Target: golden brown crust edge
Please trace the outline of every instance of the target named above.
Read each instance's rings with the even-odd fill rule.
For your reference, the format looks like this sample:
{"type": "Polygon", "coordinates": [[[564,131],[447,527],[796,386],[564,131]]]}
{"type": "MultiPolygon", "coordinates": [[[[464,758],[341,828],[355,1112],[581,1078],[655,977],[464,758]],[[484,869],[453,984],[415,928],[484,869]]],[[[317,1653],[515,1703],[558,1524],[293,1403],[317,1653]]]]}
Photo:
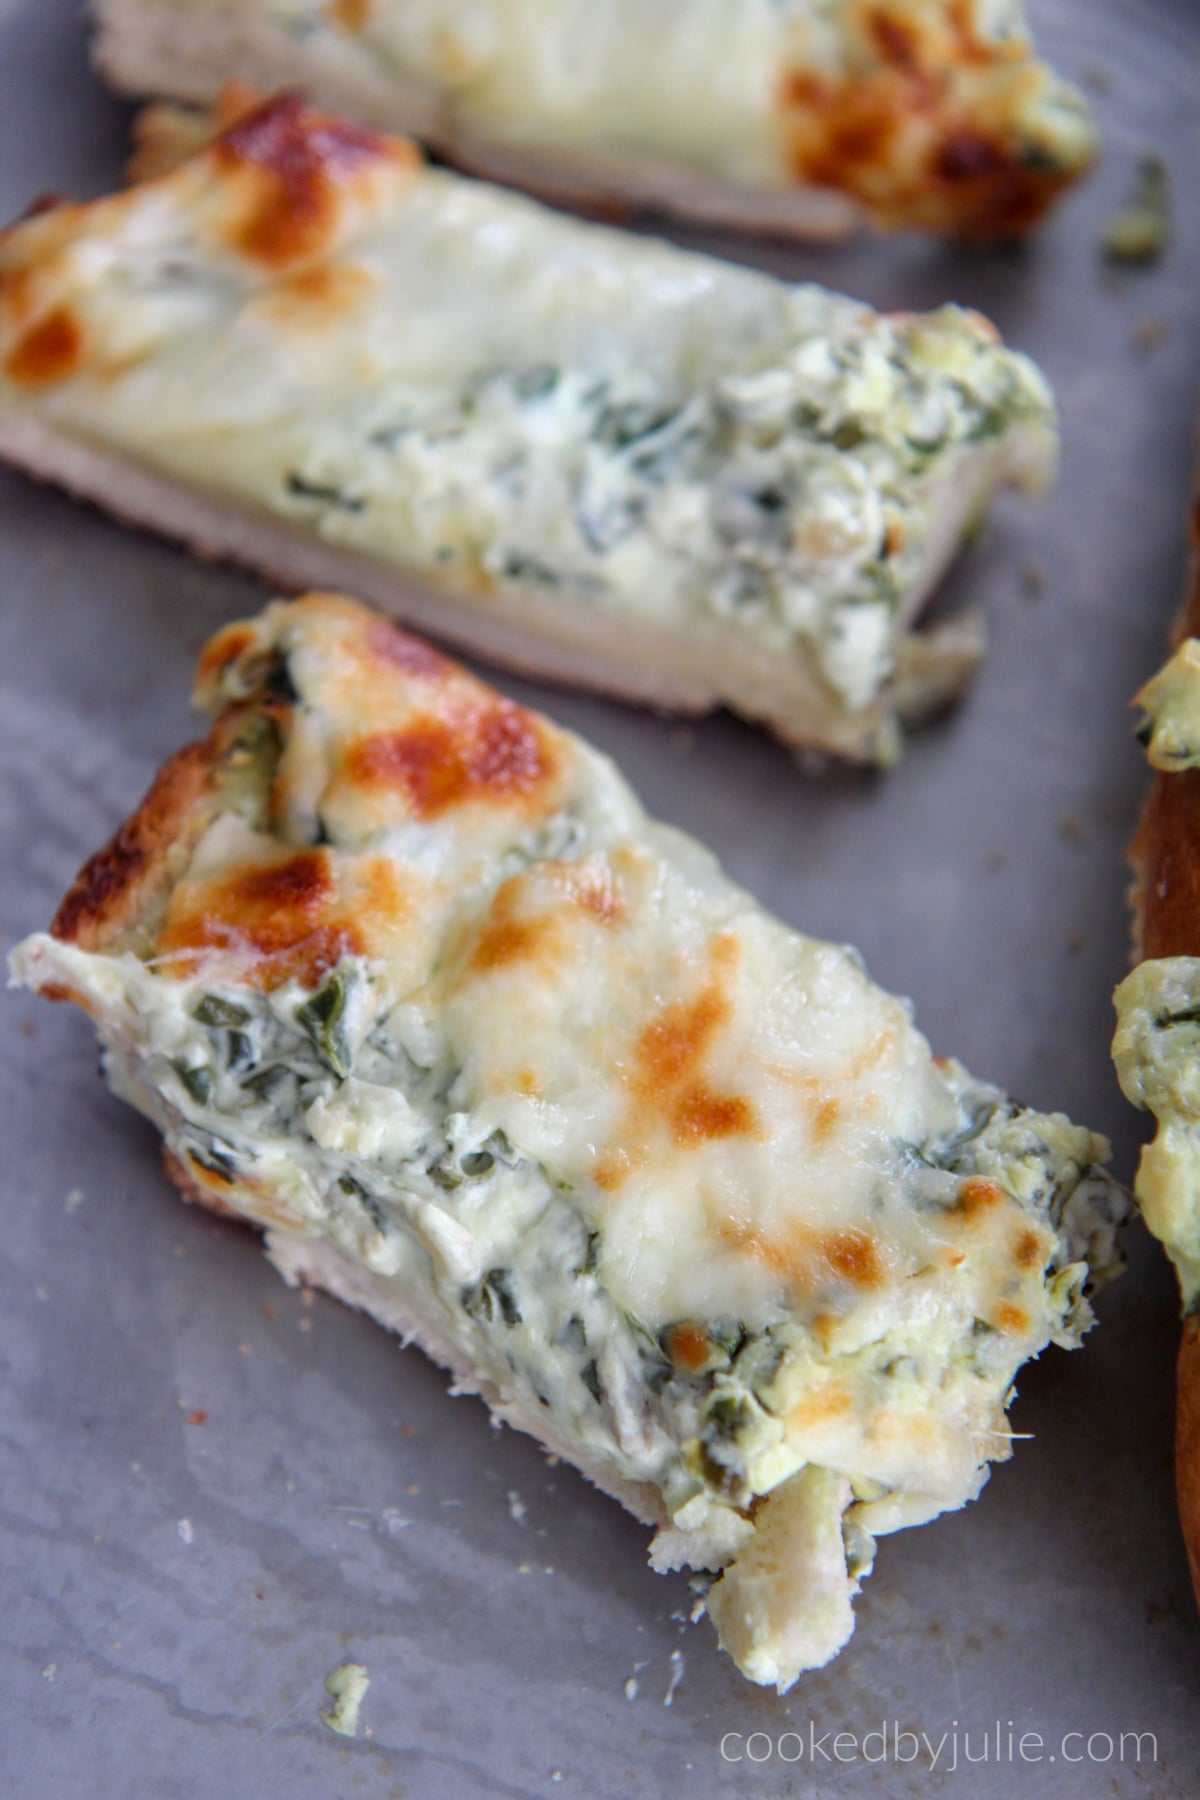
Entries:
{"type": "Polygon", "coordinates": [[[57,910],[51,926],[52,935],[88,951],[105,951],[143,925],[166,899],[178,871],[217,809],[214,773],[220,754],[218,730],[205,739],[188,745],[170,757],[156,775],[139,805],[103,848],[85,862],[57,910]]]}

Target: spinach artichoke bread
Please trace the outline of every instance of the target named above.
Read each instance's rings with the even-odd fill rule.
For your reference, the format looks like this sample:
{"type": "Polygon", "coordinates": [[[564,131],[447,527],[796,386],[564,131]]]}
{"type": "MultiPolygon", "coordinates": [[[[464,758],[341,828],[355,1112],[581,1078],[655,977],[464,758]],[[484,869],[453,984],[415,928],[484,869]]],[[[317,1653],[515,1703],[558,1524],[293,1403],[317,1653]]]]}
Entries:
{"type": "Polygon", "coordinates": [[[685,712],[726,704],[797,744],[876,764],[899,754],[902,723],[943,705],[967,684],[983,648],[978,618],[970,610],[926,630],[914,628],[932,588],[999,485],[1045,486],[1058,452],[1053,403],[1041,375],[979,316],[951,307],[929,316],[882,316],[851,300],[553,214],[516,195],[425,166],[414,148],[281,97],[243,113],[183,163],[110,199],[52,208],[0,234],[0,457],[197,548],[260,568],[281,588],[345,588],[453,644],[529,672],[685,712]]]}
{"type": "Polygon", "coordinates": [[[1139,962],[1114,995],[1118,1021],[1113,1051],[1121,1087],[1134,1105],[1149,1109],[1158,1124],[1154,1140],[1142,1150],[1135,1190],[1145,1222],[1166,1248],[1179,1279],[1185,1316],[1177,1367],[1176,1483],[1180,1516],[1196,1598],[1200,1605],[1200,517],[1197,513],[1193,544],[1193,581],[1173,656],[1136,697],[1145,717],[1140,734],[1155,775],[1130,852],[1133,869],[1134,953],[1139,962]]]}
{"type": "Polygon", "coordinates": [[[708,1607],[724,1645],[750,1679],[784,1688],[843,1646],[876,1537],[968,1502],[1011,1448],[1006,1413],[1017,1368],[1052,1341],[1072,1348],[1093,1320],[1086,1293],[1111,1271],[1123,1195],[1102,1170],[1107,1143],[1063,1117],[1030,1111],[929,1050],[906,1004],[873,985],[854,951],[804,937],[768,915],[690,838],[647,819],[612,764],[580,740],[501,696],[383,617],[339,596],[311,595],[222,630],[202,652],[196,697],[216,717],[209,735],[169,760],[138,810],[77,878],[48,932],[27,938],[10,959],[14,981],[85,1007],[99,1028],[109,1083],[163,1132],[168,1172],[188,1197],[259,1226],[284,1277],[321,1285],[413,1340],[493,1408],[655,1526],[653,1566],[711,1571],[708,1607]]]}
{"type": "Polygon", "coordinates": [[[1095,130],[1080,92],[1055,76],[1034,50],[1021,0],[608,0],[602,7],[585,0],[95,0],[100,70],[122,91],[207,104],[227,77],[269,88],[299,84],[328,106],[422,140],[453,162],[554,198],[594,206],[640,207],[737,228],[819,240],[844,236],[860,219],[962,235],[1018,234],[1031,228],[1095,157],[1095,130]]]}

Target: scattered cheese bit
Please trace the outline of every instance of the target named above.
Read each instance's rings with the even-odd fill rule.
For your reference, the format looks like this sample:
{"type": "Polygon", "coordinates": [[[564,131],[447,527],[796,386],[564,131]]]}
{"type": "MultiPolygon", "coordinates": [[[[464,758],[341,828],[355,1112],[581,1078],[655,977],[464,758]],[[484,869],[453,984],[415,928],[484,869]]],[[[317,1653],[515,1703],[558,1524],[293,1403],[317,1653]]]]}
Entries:
{"type": "Polygon", "coordinates": [[[74,1187],[68,1193],[65,1200],[65,1209],[68,1214],[73,1214],[82,1206],[86,1196],[82,1188],[74,1187]]]}
{"type": "Polygon", "coordinates": [[[636,1676],[632,1675],[626,1679],[623,1690],[625,1697],[628,1702],[632,1702],[637,1698],[638,1690],[638,1682],[636,1676]]]}
{"type": "Polygon", "coordinates": [[[1167,248],[1171,233],[1171,200],[1167,168],[1156,155],[1143,155],[1138,162],[1133,192],[1127,202],[1110,217],[1102,236],[1102,250],[1109,260],[1123,263],[1142,264],[1157,261],[1167,248]]]}
{"type": "Polygon", "coordinates": [[[370,1678],[365,1666],[348,1661],[332,1671],[325,1679],[325,1688],[333,1703],[329,1710],[321,1713],[322,1722],[333,1732],[344,1737],[353,1737],[357,1734],[360,1709],[370,1683],[370,1678]]]}
{"type": "Polygon", "coordinates": [[[57,1672],[57,1667],[56,1663],[50,1662],[41,1672],[43,1679],[48,1681],[52,1681],[56,1678],[57,1672]]]}
{"type": "Polygon", "coordinates": [[[663,1701],[664,1708],[672,1705],[674,1696],[683,1680],[685,1669],[683,1653],[676,1649],[671,1652],[669,1660],[671,1665],[671,1669],[668,1686],[663,1701]]]}
{"type": "Polygon", "coordinates": [[[527,1509],[517,1490],[508,1490],[507,1497],[510,1516],[514,1522],[520,1523],[524,1521],[527,1509]]]}
{"type": "Polygon", "coordinates": [[[193,1527],[190,1519],[184,1517],[177,1521],[177,1533],[182,1543],[186,1545],[191,1545],[194,1537],[193,1527]]]}

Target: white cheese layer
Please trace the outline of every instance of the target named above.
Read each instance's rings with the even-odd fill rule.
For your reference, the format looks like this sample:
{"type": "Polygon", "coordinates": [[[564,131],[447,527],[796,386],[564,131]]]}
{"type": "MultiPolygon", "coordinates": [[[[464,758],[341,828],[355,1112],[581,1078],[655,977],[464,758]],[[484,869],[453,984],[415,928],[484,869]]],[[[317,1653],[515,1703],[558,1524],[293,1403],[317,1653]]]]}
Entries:
{"type": "Polygon", "coordinates": [[[1123,1090],[1133,1105],[1150,1110],[1159,1125],[1154,1139],[1142,1152],[1135,1186],[1139,1206],[1149,1228],[1165,1247],[1179,1275],[1185,1311],[1192,1311],[1200,1294],[1200,958],[1178,957],[1142,962],[1118,988],[1115,995],[1118,1023],[1112,1051],[1123,1090]]]}
{"type": "Polygon", "coordinates": [[[321,598],[272,607],[255,625],[231,627],[205,654],[217,699],[263,709],[228,751],[217,814],[178,873],[162,915],[102,953],[41,934],[14,952],[16,979],[78,998],[98,1021],[113,1087],[154,1119],[187,1177],[211,1199],[286,1236],[314,1238],[372,1276],[515,1412],[607,1483],[647,1485],[662,1498],[657,1562],[727,1568],[713,1606],[722,1634],[748,1674],[783,1685],[839,1647],[874,1534],[924,1520],[971,1499],[1009,1447],[1005,1411],[1017,1367],[1051,1340],[1074,1345],[1091,1318],[1083,1287],[1110,1266],[1119,1195],[1098,1169],[1108,1146],[1061,1116],[1028,1112],[931,1053],[907,1006],[872,984],[854,952],[802,936],[765,914],[695,842],[647,819],[614,768],[583,743],[514,708],[350,603],[321,598]],[[294,958],[339,944],[329,972],[299,976],[294,958]]]}
{"type": "MultiPolygon", "coordinates": [[[[277,79],[288,79],[290,42],[306,68],[326,72],[339,93],[357,89],[378,108],[390,89],[397,97],[397,115],[380,121],[402,123],[443,147],[470,144],[530,146],[547,155],[580,150],[644,165],[687,168],[760,191],[786,187],[807,176],[834,186],[868,166],[885,211],[891,185],[908,177],[931,97],[905,75],[932,65],[957,103],[946,107],[963,131],[1000,129],[1048,168],[1086,165],[1095,140],[1079,92],[1050,76],[1034,58],[1022,0],[896,0],[874,10],[857,0],[577,0],[239,0],[141,0],[142,15],[229,16],[229,33],[261,69],[268,47],[276,46],[277,79]],[[851,129],[888,116],[861,99],[883,75],[890,104],[910,112],[870,143],[853,143],[851,129]],[[792,115],[811,111],[830,122],[830,152],[810,169],[792,115]],[[838,141],[839,104],[848,89],[845,142],[838,141]]],[[[124,18],[140,9],[125,1],[100,8],[124,18]]],[[[232,49],[228,73],[246,72],[232,49]]]]}
{"type": "MultiPolygon", "coordinates": [[[[904,650],[916,613],[999,484],[1045,485],[1057,457],[1053,400],[1032,363],[1003,347],[980,317],[951,307],[929,317],[883,317],[848,299],[560,218],[499,190],[382,157],[342,197],[319,249],[268,261],[246,253],[245,182],[258,183],[265,163],[227,168],[219,147],[118,199],[21,225],[0,246],[0,415],[22,416],[341,550],[434,584],[481,623],[512,621],[535,638],[572,648],[585,680],[589,644],[637,665],[647,641],[676,646],[672,659],[751,717],[766,713],[783,735],[888,762],[898,751],[896,672],[920,667],[904,650]],[[46,372],[56,330],[77,334],[78,355],[46,372]]],[[[949,658],[925,678],[930,699],[945,699],[948,666],[963,680],[972,660],[949,658]]],[[[295,230],[296,206],[253,221],[257,233],[295,230]]]]}

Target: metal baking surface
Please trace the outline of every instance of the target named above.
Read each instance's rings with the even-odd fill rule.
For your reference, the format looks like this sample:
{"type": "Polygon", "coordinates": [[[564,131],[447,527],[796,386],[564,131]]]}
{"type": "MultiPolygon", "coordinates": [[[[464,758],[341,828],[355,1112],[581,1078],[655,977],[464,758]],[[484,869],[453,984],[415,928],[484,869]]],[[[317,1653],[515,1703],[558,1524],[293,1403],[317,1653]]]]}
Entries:
{"type": "MultiPolygon", "coordinates": [[[[377,1795],[387,1797],[776,1795],[1181,1796],[1200,1792],[1200,1637],[1176,1527],[1170,1469],[1177,1298],[1163,1259],[1138,1226],[1130,1235],[1130,1274],[1101,1300],[1102,1325],[1080,1355],[1051,1351],[1022,1377],[1014,1427],[1030,1437],[964,1513],[883,1541],[847,1652],[782,1699],[746,1684],[690,1611],[687,1582],[649,1573],[641,1528],[528,1440],[491,1428],[479,1402],[450,1399],[443,1375],[362,1317],[284,1289],[248,1234],[179,1204],[160,1172],[154,1133],[102,1089],[87,1020],[20,995],[3,1002],[0,1517],[3,1582],[0,1785],[7,1796],[377,1795]],[[372,1676],[356,1741],[337,1739],[320,1721],[326,1674],[351,1657],[372,1676]]],[[[955,582],[987,607],[992,654],[968,706],[921,738],[889,779],[804,776],[783,751],[726,717],[686,728],[614,706],[507,683],[612,752],[655,812],[715,844],[735,876],[792,923],[859,944],[881,981],[912,996],[932,1042],[1026,1097],[1109,1131],[1128,1178],[1140,1133],[1109,1068],[1110,992],[1126,961],[1123,850],[1145,782],[1127,700],[1156,664],[1181,587],[1200,373],[1200,28],[1194,1],[1033,0],[1047,50],[1091,85],[1108,144],[1103,168],[1026,252],[988,257],[897,239],[818,256],[722,247],[897,307],[958,298],[982,307],[1050,372],[1062,402],[1067,455],[1060,490],[1045,504],[1005,503],[955,582]],[[1145,148],[1161,150],[1175,174],[1177,240],[1158,268],[1113,273],[1098,258],[1099,231],[1145,148]]],[[[193,655],[215,626],[260,604],[261,590],[12,477],[0,480],[0,754],[4,944],[46,921],[64,886],[190,730],[186,699],[193,655]]],[[[11,217],[41,190],[95,192],[116,182],[129,115],[90,79],[78,7],[46,0],[0,0],[0,214],[11,217]]]]}

